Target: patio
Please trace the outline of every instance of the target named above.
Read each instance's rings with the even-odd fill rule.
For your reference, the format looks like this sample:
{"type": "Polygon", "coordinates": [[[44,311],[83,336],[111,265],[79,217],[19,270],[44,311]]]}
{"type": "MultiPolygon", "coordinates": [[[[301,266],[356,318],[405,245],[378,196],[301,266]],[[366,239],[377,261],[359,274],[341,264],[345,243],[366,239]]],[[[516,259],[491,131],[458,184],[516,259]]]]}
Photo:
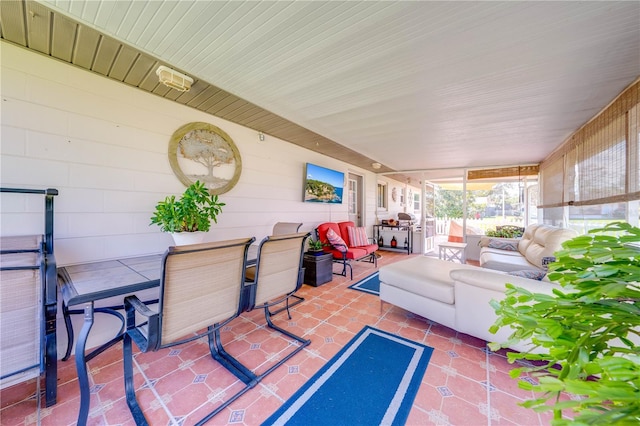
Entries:
{"type": "MultiPolygon", "coordinates": [[[[299,294],[307,300],[292,309],[292,320],[288,321],[283,313],[273,318],[276,323],[288,322],[287,327],[312,340],[310,345],[211,420],[209,424],[260,424],[288,398],[364,326],[369,325],[429,345],[435,349],[407,423],[424,425],[485,424],[515,424],[542,425],[550,423],[550,415],[537,414],[516,405],[532,393],[521,389],[508,373],[512,366],[507,363],[504,353],[495,353],[485,350],[485,342],[454,331],[387,304],[381,307],[377,296],[349,289],[349,285],[367,276],[373,270],[370,264],[355,262],[353,281],[335,275],[333,281],[319,287],[303,286],[299,294]]],[[[136,356],[137,364],[153,375],[155,395],[149,389],[138,391],[141,405],[151,424],[191,424],[203,415],[199,408],[208,399],[224,398],[224,394],[239,386],[238,380],[209,357],[206,341],[199,340],[177,350],[168,349],[136,356]]],[[[73,360],[59,363],[58,403],[53,407],[37,409],[34,395],[36,383],[32,381],[1,391],[0,422],[4,425],[75,425],[79,404],[78,384],[73,360]]],[[[91,404],[88,425],[134,425],[125,401],[122,373],[122,345],[118,344],[88,363],[92,387],[91,404]]],[[[258,310],[235,320],[221,333],[230,350],[251,365],[260,365],[274,356],[269,349],[271,339],[283,339],[280,335],[256,327],[264,322],[258,310]]],[[[407,254],[383,252],[379,266],[407,259],[407,254]]]]}

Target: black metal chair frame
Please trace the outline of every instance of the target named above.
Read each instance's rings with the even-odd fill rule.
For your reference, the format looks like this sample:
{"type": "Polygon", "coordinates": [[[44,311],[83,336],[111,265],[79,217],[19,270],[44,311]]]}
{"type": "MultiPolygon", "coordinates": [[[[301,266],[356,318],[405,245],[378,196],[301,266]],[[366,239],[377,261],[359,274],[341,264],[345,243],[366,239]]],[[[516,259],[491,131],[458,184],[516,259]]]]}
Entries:
{"type": "MultiPolygon", "coordinates": [[[[133,358],[132,341],[144,352],[154,351],[187,343],[207,336],[212,357],[219,361],[241,380],[245,385],[242,389],[225,401],[213,411],[196,423],[201,426],[257,384],[258,382],[247,377],[244,372],[234,368],[229,368],[230,363],[221,360],[217,347],[222,344],[219,340],[219,330],[242,313],[247,303],[240,288],[241,295],[238,307],[234,315],[221,322],[208,326],[206,331],[163,345],[161,333],[162,314],[150,309],[134,295],[125,298],[124,303],[126,314],[126,330],[123,337],[123,356],[125,391],[128,406],[137,425],[149,425],[137,402],[133,380],[133,358]],[[140,330],[140,325],[136,325],[136,313],[148,319],[143,325],[148,329],[147,338],[140,330]]],[[[171,248],[164,254],[161,281],[160,299],[161,306],[164,293],[165,267],[171,248]]],[[[252,238],[245,242],[243,268],[246,268],[248,247],[256,239],[252,238]]],[[[174,254],[179,255],[200,250],[195,245],[193,250],[174,254]]],[[[237,286],[244,286],[243,280],[239,281],[237,286]]]]}
{"type": "Polygon", "coordinates": [[[298,277],[295,289],[273,301],[256,306],[255,301],[256,288],[260,285],[260,270],[263,247],[271,242],[285,239],[300,238],[301,234],[293,234],[285,236],[275,236],[267,237],[260,242],[256,264],[255,281],[245,283],[253,290],[249,292],[249,304],[245,310],[264,309],[265,319],[268,327],[277,331],[295,340],[299,344],[296,348],[258,376],[226,351],[222,346],[218,327],[214,331],[215,340],[209,342],[212,355],[217,360],[246,384],[253,386],[311,343],[311,341],[296,335],[274,324],[271,319],[272,316],[284,310],[288,312],[288,318],[291,320],[290,307],[304,300],[294,294],[301,287],[304,275],[302,267],[305,242],[311,233],[306,233],[301,241],[299,256],[298,277]],[[270,307],[278,305],[284,302],[285,307],[274,312],[269,311],[270,307]],[[289,298],[294,297],[300,299],[293,304],[289,304],[289,298]]]}
{"type": "MultiPolygon", "coordinates": [[[[40,365],[40,372],[45,374],[45,405],[48,407],[57,403],[57,346],[56,327],[57,305],[57,270],[54,252],[54,196],[58,195],[58,189],[49,188],[45,190],[35,189],[9,188],[1,187],[0,192],[7,193],[30,194],[39,194],[45,196],[44,211],[44,239],[41,247],[37,252],[41,254],[42,260],[39,267],[41,271],[43,295],[42,299],[43,317],[41,317],[43,333],[41,340],[42,355],[40,365]]],[[[5,270],[34,269],[30,266],[26,267],[16,266],[1,268],[5,270]]],[[[2,254],[25,252],[24,250],[9,250],[2,250],[2,254]]],[[[32,252],[36,250],[25,250],[32,252]]]]}

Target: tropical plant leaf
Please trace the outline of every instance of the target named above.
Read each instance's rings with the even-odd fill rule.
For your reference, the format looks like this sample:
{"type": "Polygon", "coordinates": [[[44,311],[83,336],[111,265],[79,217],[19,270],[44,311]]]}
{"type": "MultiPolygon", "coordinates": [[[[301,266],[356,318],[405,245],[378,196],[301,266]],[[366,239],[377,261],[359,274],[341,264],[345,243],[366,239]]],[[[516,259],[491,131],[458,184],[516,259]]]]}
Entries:
{"type": "Polygon", "coordinates": [[[505,326],[511,327],[512,333],[507,344],[490,344],[491,350],[528,339],[547,351],[541,354],[525,353],[508,353],[508,360],[512,363],[522,360],[542,361],[542,365],[518,367],[510,374],[515,379],[528,372],[538,378],[539,385],[520,381],[519,386],[535,391],[536,397],[524,402],[523,406],[538,411],[554,411],[553,425],[578,424],[640,424],[640,325],[640,229],[624,222],[615,222],[563,243],[563,249],[555,253],[556,261],[550,264],[548,278],[561,286],[552,290],[552,295],[531,293],[508,283],[505,300],[491,304],[498,316],[490,331],[495,332],[505,326]],[[565,393],[581,395],[573,400],[560,400],[560,395],[565,393]],[[563,412],[571,410],[574,419],[563,418],[563,412]]]}

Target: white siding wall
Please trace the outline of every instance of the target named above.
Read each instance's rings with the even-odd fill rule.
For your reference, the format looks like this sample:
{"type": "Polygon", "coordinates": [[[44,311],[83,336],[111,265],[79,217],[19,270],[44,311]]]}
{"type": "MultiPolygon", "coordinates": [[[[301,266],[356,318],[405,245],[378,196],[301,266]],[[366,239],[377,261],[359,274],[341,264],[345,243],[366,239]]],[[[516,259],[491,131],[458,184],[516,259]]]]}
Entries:
{"type": "MultiPolygon", "coordinates": [[[[161,252],[172,242],[171,237],[148,225],[155,204],[169,194],[179,194],[185,189],[170,169],[167,153],[169,140],[174,131],[187,122],[202,121],[216,125],[229,134],[239,148],[243,164],[242,175],[236,187],[220,197],[227,205],[209,235],[211,241],[254,235],[259,240],[268,234],[276,221],[302,221],[302,231],[312,231],[320,222],[347,220],[347,205],[319,205],[302,202],[304,163],[309,162],[347,172],[352,171],[365,177],[366,209],[365,222],[369,228],[376,221],[375,202],[377,178],[374,174],[272,137],[260,142],[255,131],[52,59],[3,42],[1,46],[1,119],[0,180],[3,187],[56,188],[61,192],[55,200],[55,239],[56,257],[59,265],[161,252]]],[[[42,198],[5,194],[0,199],[0,234],[42,233],[42,198]]]]}

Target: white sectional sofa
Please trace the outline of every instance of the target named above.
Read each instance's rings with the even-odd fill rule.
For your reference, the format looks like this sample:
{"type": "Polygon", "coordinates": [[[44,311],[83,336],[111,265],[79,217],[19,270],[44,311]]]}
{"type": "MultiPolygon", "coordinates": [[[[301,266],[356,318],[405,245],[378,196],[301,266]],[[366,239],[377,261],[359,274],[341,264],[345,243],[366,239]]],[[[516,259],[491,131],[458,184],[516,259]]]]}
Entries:
{"type": "Polygon", "coordinates": [[[481,237],[479,244],[481,245],[479,263],[484,268],[508,272],[513,271],[545,271],[546,261],[554,259],[554,253],[561,249],[562,242],[577,236],[577,232],[570,229],[554,227],[554,226],[533,224],[528,226],[520,239],[481,237]]]}
{"type": "MultiPolygon", "coordinates": [[[[556,285],[547,281],[541,281],[510,275],[504,272],[451,262],[425,256],[421,256],[381,267],[380,271],[380,298],[382,302],[387,302],[461,332],[492,342],[505,342],[511,333],[509,329],[502,329],[496,334],[491,334],[488,330],[498,317],[489,304],[491,299],[503,300],[507,282],[534,292],[551,294],[552,290],[556,285]]],[[[511,349],[519,351],[530,351],[530,345],[523,343],[512,345],[511,349]]]]}

